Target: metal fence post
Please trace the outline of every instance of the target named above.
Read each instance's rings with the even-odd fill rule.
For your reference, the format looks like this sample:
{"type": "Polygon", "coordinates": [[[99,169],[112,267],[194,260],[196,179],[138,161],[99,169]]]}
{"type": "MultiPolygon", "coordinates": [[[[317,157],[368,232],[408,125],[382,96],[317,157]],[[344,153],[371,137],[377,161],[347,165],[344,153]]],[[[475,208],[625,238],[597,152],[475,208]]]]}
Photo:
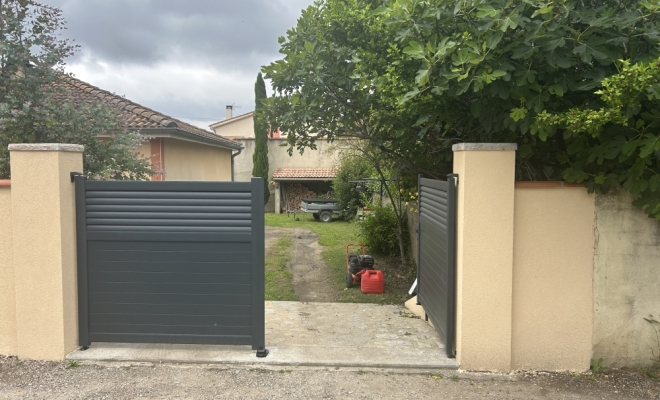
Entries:
{"type": "Polygon", "coordinates": [[[253,350],[257,350],[257,357],[267,357],[268,351],[265,347],[265,237],[264,186],[262,178],[252,178],[251,182],[252,192],[251,200],[252,202],[252,265],[252,328],[253,332],[252,337],[252,346],[253,350]]]}
{"type": "Polygon", "coordinates": [[[78,295],[79,345],[84,348],[88,347],[91,344],[89,338],[89,303],[88,280],[87,251],[86,210],[86,179],[83,175],[72,176],[75,183],[76,215],[77,257],[77,273],[78,295]]]}

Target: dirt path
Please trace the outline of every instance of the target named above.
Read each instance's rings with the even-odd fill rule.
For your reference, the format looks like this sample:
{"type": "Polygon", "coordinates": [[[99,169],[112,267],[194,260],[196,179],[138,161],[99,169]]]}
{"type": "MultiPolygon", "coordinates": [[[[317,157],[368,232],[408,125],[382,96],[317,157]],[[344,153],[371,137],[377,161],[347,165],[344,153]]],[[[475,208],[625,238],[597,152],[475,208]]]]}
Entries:
{"type": "Polygon", "coordinates": [[[274,243],[280,238],[287,237],[291,238],[293,242],[291,253],[291,259],[287,266],[293,274],[295,292],[301,302],[338,302],[338,295],[331,272],[323,260],[321,255],[323,248],[318,242],[319,236],[308,229],[300,228],[267,227],[265,232],[266,242],[266,255],[274,243]]]}

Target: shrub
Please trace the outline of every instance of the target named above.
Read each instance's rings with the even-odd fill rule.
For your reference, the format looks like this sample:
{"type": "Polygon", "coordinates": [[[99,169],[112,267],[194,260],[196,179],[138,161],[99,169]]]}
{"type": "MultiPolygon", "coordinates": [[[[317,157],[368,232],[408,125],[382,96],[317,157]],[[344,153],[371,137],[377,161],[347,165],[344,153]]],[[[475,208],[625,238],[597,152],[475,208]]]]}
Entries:
{"type": "Polygon", "coordinates": [[[371,167],[365,158],[359,156],[351,152],[346,152],[342,160],[335,179],[333,182],[333,188],[338,205],[341,209],[340,216],[345,219],[351,219],[355,218],[358,208],[365,206],[367,196],[363,193],[356,191],[356,184],[348,181],[357,180],[370,176],[373,172],[371,167]]]}
{"type": "MultiPolygon", "coordinates": [[[[396,234],[397,224],[397,220],[395,212],[391,205],[382,206],[378,204],[370,206],[373,212],[367,215],[364,221],[360,222],[360,233],[361,239],[367,247],[370,253],[393,257],[400,256],[399,245],[399,241],[396,234]]],[[[404,222],[403,243],[406,244],[406,252],[409,245],[407,223],[404,222]]]]}

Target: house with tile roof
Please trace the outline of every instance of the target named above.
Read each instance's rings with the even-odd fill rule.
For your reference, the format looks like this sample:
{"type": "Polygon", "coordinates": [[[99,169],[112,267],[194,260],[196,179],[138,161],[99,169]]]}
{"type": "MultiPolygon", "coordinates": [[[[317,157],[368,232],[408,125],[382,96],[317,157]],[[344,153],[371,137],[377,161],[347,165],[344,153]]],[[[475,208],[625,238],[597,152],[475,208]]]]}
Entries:
{"type": "Polygon", "coordinates": [[[151,178],[152,180],[229,181],[233,180],[233,161],[243,148],[241,144],[225,137],[205,130],[138,104],[118,95],[94,86],[69,76],[64,76],[58,84],[63,90],[56,94],[56,99],[62,102],[83,103],[102,103],[113,108],[129,130],[137,130],[148,139],[138,151],[146,157],[150,158],[152,164],[159,173],[151,178]]]}
{"type": "MultiPolygon", "coordinates": [[[[301,206],[287,203],[287,189],[296,184],[300,184],[317,193],[326,193],[332,189],[331,182],[335,178],[334,169],[338,164],[340,149],[332,143],[324,139],[320,139],[316,141],[317,150],[306,149],[302,155],[296,150],[289,156],[286,138],[286,133],[278,130],[272,134],[268,141],[268,152],[270,181],[276,182],[271,187],[272,194],[265,210],[278,213],[301,206]]],[[[250,112],[233,117],[233,106],[227,106],[226,119],[210,125],[211,129],[217,134],[241,144],[244,148],[241,154],[236,157],[234,162],[235,180],[240,181],[249,181],[252,176],[255,141],[253,117],[255,112],[250,112]]]]}

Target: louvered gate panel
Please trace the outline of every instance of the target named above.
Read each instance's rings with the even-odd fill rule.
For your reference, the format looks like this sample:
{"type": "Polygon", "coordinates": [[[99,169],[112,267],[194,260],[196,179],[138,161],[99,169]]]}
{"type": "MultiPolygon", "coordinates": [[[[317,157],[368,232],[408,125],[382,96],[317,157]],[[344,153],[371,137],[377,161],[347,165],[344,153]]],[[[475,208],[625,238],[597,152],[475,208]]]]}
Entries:
{"type": "Polygon", "coordinates": [[[428,317],[445,344],[448,356],[452,357],[456,354],[454,350],[455,288],[455,228],[456,212],[455,175],[448,175],[448,181],[443,181],[419,178],[418,274],[418,302],[422,305],[428,317]]]}
{"type": "Polygon", "coordinates": [[[264,240],[263,185],[261,179],[253,179],[251,183],[221,182],[151,182],[89,181],[77,176],[76,182],[79,267],[80,345],[85,346],[92,342],[126,342],[216,344],[251,344],[254,349],[264,349],[264,240]]]}

